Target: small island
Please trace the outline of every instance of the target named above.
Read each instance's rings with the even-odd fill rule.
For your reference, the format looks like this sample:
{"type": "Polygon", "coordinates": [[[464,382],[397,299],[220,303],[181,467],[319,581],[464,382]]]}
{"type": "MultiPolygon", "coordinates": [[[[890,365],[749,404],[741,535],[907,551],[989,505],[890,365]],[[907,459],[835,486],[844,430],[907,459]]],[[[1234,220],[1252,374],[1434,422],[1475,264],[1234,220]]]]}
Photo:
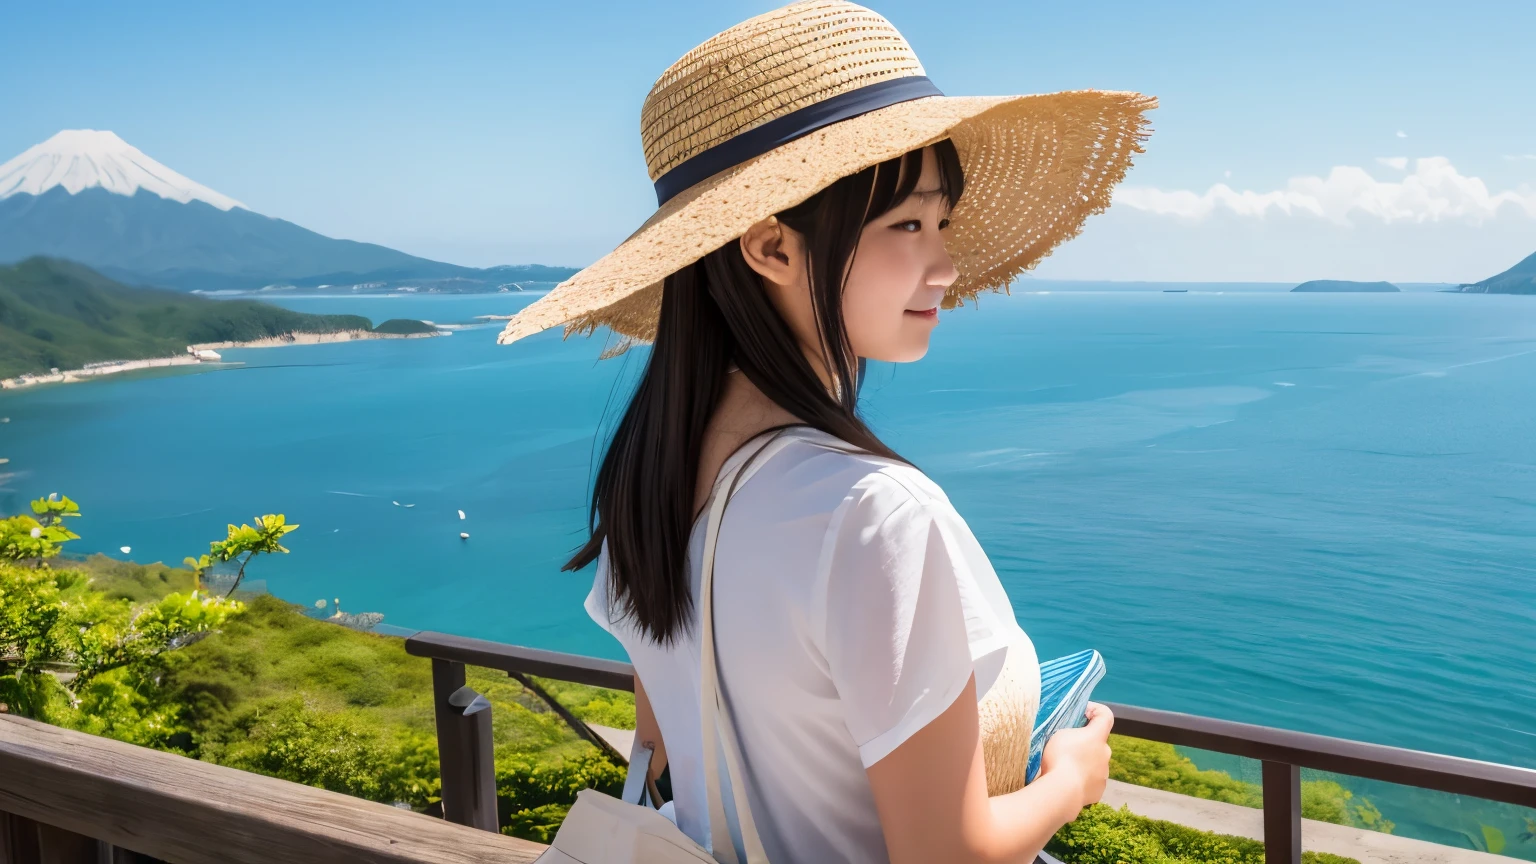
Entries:
{"type": "Polygon", "coordinates": [[[1293,293],[1397,293],[1401,290],[1392,283],[1383,281],[1373,282],[1365,282],[1338,280],[1312,280],[1301,284],[1291,289],[1293,293]]]}

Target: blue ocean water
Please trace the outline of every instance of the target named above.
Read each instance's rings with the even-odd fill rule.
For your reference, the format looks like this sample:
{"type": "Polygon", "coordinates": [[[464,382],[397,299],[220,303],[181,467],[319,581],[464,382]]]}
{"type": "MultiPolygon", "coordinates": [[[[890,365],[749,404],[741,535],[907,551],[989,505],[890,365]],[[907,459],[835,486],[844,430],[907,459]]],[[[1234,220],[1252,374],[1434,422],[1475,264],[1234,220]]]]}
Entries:
{"type": "MultiPolygon", "coordinates": [[[[1536,298],[1442,294],[1328,295],[1190,285],[1190,292],[1058,290],[993,297],[943,316],[928,357],[915,365],[875,365],[863,394],[871,425],[944,487],[983,543],[1043,657],[1094,646],[1109,664],[1099,698],[1536,767],[1536,298]]],[[[9,457],[0,513],[57,490],[83,503],[76,548],[175,563],[258,513],[281,512],[302,527],[287,539],[292,552],[252,566],[273,593],[299,603],[338,598],[347,611],[381,611],[392,624],[613,657],[620,650],[580,609],[591,575],[558,572],[582,537],[599,420],[619,411],[644,353],[599,362],[602,340],[562,339],[556,330],[507,347],[493,344],[499,324],[437,338],[226,351],[223,369],[142,374],[0,394],[0,456],[9,457]]],[[[517,295],[291,298],[279,302],[294,309],[470,323],[480,314],[513,312],[533,298],[517,295]]],[[[1405,833],[1457,843],[1456,830],[1416,793],[1371,785],[1369,795],[1405,833]]],[[[1536,857],[1512,811],[1492,809],[1477,817],[1504,830],[1513,854],[1536,857]]]]}

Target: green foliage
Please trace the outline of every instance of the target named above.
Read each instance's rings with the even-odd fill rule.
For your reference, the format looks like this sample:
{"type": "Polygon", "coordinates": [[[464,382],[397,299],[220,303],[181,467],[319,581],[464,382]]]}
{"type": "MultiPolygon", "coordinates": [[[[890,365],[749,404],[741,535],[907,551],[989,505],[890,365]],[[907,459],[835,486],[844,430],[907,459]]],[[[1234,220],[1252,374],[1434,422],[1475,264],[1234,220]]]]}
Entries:
{"type": "Polygon", "coordinates": [[[170,593],[180,592],[187,593],[200,588],[193,573],[157,562],[147,565],[113,559],[101,553],[95,553],[81,560],[70,562],[69,568],[84,574],[89,578],[92,589],[111,599],[125,599],[137,604],[157,601],[170,593]]]}
{"type": "Polygon", "coordinates": [[[19,679],[26,674],[36,674],[63,663],[67,608],[62,595],[78,581],[77,574],[45,568],[30,568],[7,562],[0,562],[0,677],[0,683],[9,678],[19,679]]]}
{"type": "Polygon", "coordinates": [[[416,732],[402,732],[391,737],[362,718],[346,713],[315,710],[300,698],[292,697],[263,702],[242,713],[231,726],[230,744],[207,753],[221,764],[376,801],[403,802],[422,808],[440,793],[435,740],[416,732]]]}
{"type": "Polygon", "coordinates": [[[585,722],[622,729],[635,729],[635,707],[634,694],[574,683],[535,677],[534,682],[564,707],[585,722]]]}
{"type": "Polygon", "coordinates": [[[500,830],[502,834],[513,836],[539,843],[550,844],[572,805],[552,803],[513,813],[502,822],[500,830]]]}
{"type": "Polygon", "coordinates": [[[268,514],[255,517],[255,526],[228,524],[226,540],[210,542],[210,552],[197,558],[187,557],[184,561],[201,582],[205,573],[215,564],[239,560],[238,570],[225,596],[231,596],[243,579],[247,565],[257,554],[286,553],[290,551],[280,543],[282,537],[298,528],[297,524],[287,525],[283,514],[268,514]]]}
{"type": "Polygon", "coordinates": [[[0,377],[47,372],[49,368],[72,369],[93,362],[183,355],[187,344],[249,340],[297,332],[327,332],[370,329],[372,323],[363,316],[300,313],[252,300],[217,300],[175,292],[120,284],[84,266],[56,259],[34,258],[0,269],[0,377]]]}
{"type": "Polygon", "coordinates": [[[63,525],[63,519],[80,516],[78,505],[67,497],[52,493],[47,497],[31,501],[32,515],[21,514],[0,520],[0,560],[40,560],[58,556],[64,542],[80,538],[63,525]]]}
{"type": "MultiPolygon", "coordinates": [[[[356,631],[312,618],[277,598],[265,595],[250,598],[243,613],[227,622],[218,635],[162,658],[161,700],[181,705],[193,756],[390,803],[404,800],[420,810],[439,796],[430,660],[406,655],[402,639],[356,631]]],[[[493,703],[493,733],[503,824],[533,824],[571,802],[580,788],[615,788],[623,772],[573,733],[546,705],[503,674],[470,668],[467,681],[493,703]]],[[[531,826],[522,836],[539,836],[531,826]]]]}
{"type": "Polygon", "coordinates": [[[243,713],[274,699],[297,697],[314,711],[332,714],[358,708],[358,718],[379,727],[402,726],[424,731],[432,731],[430,661],[405,654],[402,640],[362,633],[306,617],[294,607],[270,595],[257,595],[247,600],[245,611],[227,622],[216,638],[206,639],[162,659],[164,698],[185,705],[192,730],[202,740],[225,740],[243,713]]]}
{"type": "Polygon", "coordinates": [[[1262,793],[1257,785],[1236,780],[1224,772],[1197,769],[1192,761],[1177,752],[1173,745],[1114,735],[1110,738],[1111,752],[1110,778],[1144,787],[1159,789],[1200,798],[1258,808],[1262,806],[1262,793]]]}
{"type": "Polygon", "coordinates": [[[552,805],[568,805],[574,802],[577,793],[584,789],[593,789],[616,796],[621,792],[624,780],[624,769],[614,764],[593,748],[589,748],[574,756],[552,761],[519,756],[498,758],[495,765],[499,812],[502,824],[510,824],[511,817],[518,813],[552,805]]]}
{"type": "MultiPolygon", "coordinates": [[[[1145,787],[1254,808],[1263,807],[1261,786],[1233,778],[1225,772],[1199,769],[1170,744],[1112,735],[1110,778],[1145,787]]],[[[1302,810],[1304,818],[1390,833],[1395,826],[1367,799],[1355,800],[1352,793],[1337,782],[1326,780],[1304,780],[1302,784],[1302,810]]]]}
{"type": "Polygon", "coordinates": [[[155,708],[122,687],[135,683],[128,677],[97,681],[110,673],[143,664],[219,627],[228,616],[241,608],[239,603],[199,595],[174,593],[147,605],[110,597],[91,589],[87,575],[75,571],[28,567],[0,560],[0,698],[10,712],[78,728],[123,731],[119,737],[137,742],[160,740],[172,734],[173,710],[155,708]],[[93,721],[76,716],[82,709],[93,721]]]}
{"type": "MultiPolygon", "coordinates": [[[[1244,838],[1201,831],[1169,822],[1150,819],[1132,814],[1126,807],[1116,810],[1104,804],[1095,804],[1084,810],[1077,820],[1062,828],[1047,846],[1047,851],[1072,864],[1264,864],[1263,842],[1244,838]]],[[[1327,853],[1304,851],[1301,858],[1305,864],[1359,864],[1353,859],[1327,853]]]]}
{"type": "Polygon", "coordinates": [[[69,659],[77,672],[70,686],[75,691],[102,673],[145,661],[186,644],[193,638],[214,631],[243,606],[238,602],[212,597],[194,591],[189,594],[172,593],[153,606],[136,609],[126,601],[112,601],[95,592],[86,593],[84,602],[71,608],[70,627],[78,630],[67,641],[69,659]]]}
{"type": "Polygon", "coordinates": [[[95,677],[76,689],[72,696],[74,701],[54,700],[43,719],[54,724],[143,746],[186,754],[189,742],[179,705],[156,698],[153,676],[146,668],[128,667],[95,677]]]}

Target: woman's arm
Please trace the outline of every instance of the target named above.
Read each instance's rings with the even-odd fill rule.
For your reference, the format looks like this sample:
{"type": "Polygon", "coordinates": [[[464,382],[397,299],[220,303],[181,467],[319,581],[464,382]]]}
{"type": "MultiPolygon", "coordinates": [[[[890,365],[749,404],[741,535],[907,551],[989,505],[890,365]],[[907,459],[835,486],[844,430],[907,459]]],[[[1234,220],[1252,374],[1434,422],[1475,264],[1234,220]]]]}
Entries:
{"type": "Polygon", "coordinates": [[[1047,745],[1038,779],[1019,791],[989,799],[988,794],[973,677],[953,705],[867,770],[892,864],[912,862],[1031,862],[1061,826],[1074,819],[1082,808],[1100,799],[1106,786],[1109,752],[1107,738],[1114,719],[1106,707],[1090,705],[1088,726],[1058,732],[1047,745]]]}
{"type": "Polygon", "coordinates": [[[654,752],[650,763],[649,780],[654,780],[658,778],[667,765],[666,749],[653,711],[637,673],[634,677],[634,685],[636,716],[636,736],[639,741],[652,744],[654,752]]]}

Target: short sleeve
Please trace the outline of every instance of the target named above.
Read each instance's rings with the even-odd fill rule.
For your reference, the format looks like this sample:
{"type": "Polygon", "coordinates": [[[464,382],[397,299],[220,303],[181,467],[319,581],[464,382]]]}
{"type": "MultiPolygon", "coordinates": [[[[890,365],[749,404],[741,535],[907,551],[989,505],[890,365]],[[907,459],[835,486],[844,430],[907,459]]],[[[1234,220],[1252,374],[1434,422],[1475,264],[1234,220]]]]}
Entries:
{"type": "Polygon", "coordinates": [[[606,541],[601,545],[596,565],[593,585],[584,603],[584,608],[595,623],[607,632],[615,636],[614,623],[610,616],[609,602],[607,548],[606,541]]]}
{"type": "Polygon", "coordinates": [[[959,583],[965,556],[950,543],[931,504],[916,497],[900,483],[876,473],[855,488],[830,525],[822,560],[826,575],[823,650],[851,734],[866,768],[877,763],[954,703],[974,671],[959,583]]]}

